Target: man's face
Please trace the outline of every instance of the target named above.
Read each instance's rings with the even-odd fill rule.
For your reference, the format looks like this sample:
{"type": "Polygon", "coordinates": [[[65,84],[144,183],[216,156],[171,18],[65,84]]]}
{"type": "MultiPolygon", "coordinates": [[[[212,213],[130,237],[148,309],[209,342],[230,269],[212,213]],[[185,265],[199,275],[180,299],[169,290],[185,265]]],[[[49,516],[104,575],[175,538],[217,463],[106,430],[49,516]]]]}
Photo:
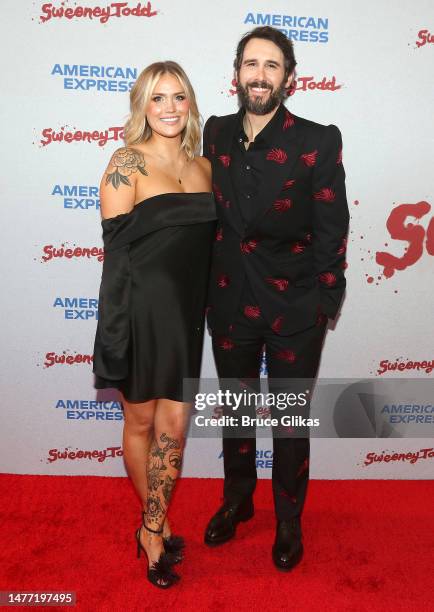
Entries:
{"type": "Polygon", "coordinates": [[[292,80],[292,74],[285,80],[284,56],[279,47],[270,41],[253,37],[246,45],[239,71],[237,75],[238,84],[237,88],[240,104],[248,111],[254,114],[263,115],[271,113],[286,96],[286,91],[292,80]]]}

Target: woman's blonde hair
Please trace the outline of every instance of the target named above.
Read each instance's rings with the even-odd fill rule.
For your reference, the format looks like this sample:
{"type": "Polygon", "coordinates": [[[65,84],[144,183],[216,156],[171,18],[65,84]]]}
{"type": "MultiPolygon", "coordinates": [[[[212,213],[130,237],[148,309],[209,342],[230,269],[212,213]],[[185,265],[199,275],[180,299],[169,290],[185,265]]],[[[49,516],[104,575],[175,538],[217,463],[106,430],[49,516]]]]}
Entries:
{"type": "Polygon", "coordinates": [[[181,135],[181,145],[190,159],[199,151],[201,135],[200,124],[200,118],[194,91],[186,74],[179,64],[173,61],[165,61],[151,64],[141,72],[130,92],[130,115],[124,127],[124,140],[127,146],[145,142],[152,136],[152,131],[146,119],[146,110],[157,82],[165,74],[171,74],[178,79],[185,92],[190,104],[188,121],[181,135]]]}

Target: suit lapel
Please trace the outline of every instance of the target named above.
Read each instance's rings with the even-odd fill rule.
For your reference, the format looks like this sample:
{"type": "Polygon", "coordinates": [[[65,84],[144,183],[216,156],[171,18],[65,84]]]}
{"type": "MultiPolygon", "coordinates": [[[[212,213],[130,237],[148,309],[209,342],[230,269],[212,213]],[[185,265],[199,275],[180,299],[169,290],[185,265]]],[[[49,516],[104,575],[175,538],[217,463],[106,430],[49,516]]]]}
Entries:
{"type": "Polygon", "coordinates": [[[230,223],[239,235],[243,236],[245,232],[244,224],[239,207],[238,202],[230,172],[231,152],[235,131],[238,125],[240,116],[242,112],[241,110],[236,114],[230,115],[223,124],[215,136],[215,150],[213,184],[214,193],[218,204],[225,209],[225,215],[230,223]]]}
{"type": "Polygon", "coordinates": [[[264,180],[255,199],[257,213],[247,227],[247,234],[251,231],[261,218],[274,204],[286,180],[292,176],[296,164],[302,151],[302,146],[304,138],[297,126],[297,120],[286,108],[276,135],[273,139],[273,146],[264,151],[264,180]]]}

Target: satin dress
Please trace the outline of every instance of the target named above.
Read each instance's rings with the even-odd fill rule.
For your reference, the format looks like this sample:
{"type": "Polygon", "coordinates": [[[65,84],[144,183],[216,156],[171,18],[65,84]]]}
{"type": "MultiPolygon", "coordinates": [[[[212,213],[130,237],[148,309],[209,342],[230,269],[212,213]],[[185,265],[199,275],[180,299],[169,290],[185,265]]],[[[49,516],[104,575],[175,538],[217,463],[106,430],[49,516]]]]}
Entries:
{"type": "Polygon", "coordinates": [[[215,203],[212,193],[170,193],[153,196],[137,204],[132,211],[102,221],[104,249],[105,253],[99,297],[98,322],[95,339],[93,368],[96,388],[118,388],[129,402],[144,402],[158,397],[180,401],[191,401],[192,397],[184,390],[183,379],[199,379],[203,339],[205,305],[211,253],[216,223],[215,203]]]}

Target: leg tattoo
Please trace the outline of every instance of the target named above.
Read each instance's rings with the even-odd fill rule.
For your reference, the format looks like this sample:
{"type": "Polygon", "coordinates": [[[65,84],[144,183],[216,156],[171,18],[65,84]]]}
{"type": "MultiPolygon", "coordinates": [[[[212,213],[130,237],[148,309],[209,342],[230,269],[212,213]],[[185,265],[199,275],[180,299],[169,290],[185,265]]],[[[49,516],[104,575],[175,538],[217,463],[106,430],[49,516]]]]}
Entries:
{"type": "Polygon", "coordinates": [[[154,439],[150,447],[147,467],[148,493],[146,519],[149,526],[153,529],[161,529],[163,524],[172,493],[181,464],[182,456],[182,447],[181,440],[169,437],[166,433],[162,433],[158,441],[154,439]]]}
{"type": "Polygon", "coordinates": [[[162,491],[166,504],[167,505],[168,505],[170,500],[172,491],[175,483],[175,479],[168,475],[167,475],[165,479],[162,487],[162,491]]]}

